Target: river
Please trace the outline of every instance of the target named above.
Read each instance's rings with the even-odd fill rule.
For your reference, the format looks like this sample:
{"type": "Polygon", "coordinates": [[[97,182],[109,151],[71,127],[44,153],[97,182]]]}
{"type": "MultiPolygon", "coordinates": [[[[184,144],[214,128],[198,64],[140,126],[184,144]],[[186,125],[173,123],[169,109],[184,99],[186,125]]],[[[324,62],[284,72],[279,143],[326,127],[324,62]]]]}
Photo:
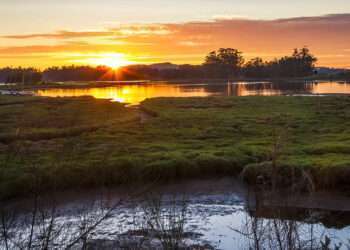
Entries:
{"type": "Polygon", "coordinates": [[[218,96],[238,96],[261,95],[315,95],[338,94],[350,94],[350,84],[345,82],[315,81],[305,81],[303,82],[240,82],[218,83],[204,83],[200,82],[186,83],[169,83],[165,82],[133,84],[116,84],[115,86],[103,87],[78,87],[41,89],[34,91],[34,95],[53,97],[63,97],[92,96],[96,98],[109,99],[120,102],[136,105],[148,98],[161,97],[195,97],[218,96]]]}

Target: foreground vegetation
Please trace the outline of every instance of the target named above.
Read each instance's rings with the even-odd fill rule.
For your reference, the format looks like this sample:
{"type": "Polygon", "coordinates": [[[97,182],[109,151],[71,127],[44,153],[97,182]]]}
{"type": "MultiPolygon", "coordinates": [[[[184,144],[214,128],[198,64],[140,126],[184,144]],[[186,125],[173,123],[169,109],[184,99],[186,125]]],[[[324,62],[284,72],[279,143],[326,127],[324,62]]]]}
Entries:
{"type": "Polygon", "coordinates": [[[204,176],[237,175],[241,174],[245,180],[253,184],[276,185],[294,185],[305,179],[308,185],[301,184],[302,188],[323,189],[338,189],[345,190],[349,188],[350,168],[350,97],[239,97],[181,98],[159,98],[146,100],[140,108],[149,115],[140,117],[140,110],[125,107],[121,104],[86,97],[78,98],[52,98],[0,96],[0,195],[2,199],[26,194],[40,190],[61,189],[77,187],[91,187],[116,185],[126,183],[150,181],[162,181],[204,176]]]}

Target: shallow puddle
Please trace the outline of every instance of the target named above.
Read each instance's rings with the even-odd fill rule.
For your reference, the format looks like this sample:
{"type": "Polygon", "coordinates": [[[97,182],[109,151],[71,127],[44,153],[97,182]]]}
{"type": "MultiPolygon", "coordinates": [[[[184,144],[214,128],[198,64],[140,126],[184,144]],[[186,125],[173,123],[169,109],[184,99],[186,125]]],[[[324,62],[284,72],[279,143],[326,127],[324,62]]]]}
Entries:
{"type": "MultiPolygon", "coordinates": [[[[126,190],[116,190],[102,193],[83,193],[77,196],[58,197],[55,209],[55,221],[54,228],[61,228],[60,232],[53,241],[52,245],[63,246],[79,238],[83,225],[92,229],[86,234],[85,243],[82,239],[77,240],[76,247],[86,243],[92,249],[119,249],[125,247],[136,247],[133,249],[163,249],[167,246],[176,246],[181,249],[249,249],[258,246],[267,249],[317,249],[327,245],[332,248],[338,246],[342,249],[348,249],[350,242],[350,202],[347,197],[336,194],[321,194],[288,196],[284,194],[258,193],[250,191],[241,182],[229,179],[195,181],[157,186],[132,196],[126,190]]],[[[15,237],[19,237],[25,243],[31,228],[25,222],[30,222],[30,213],[22,217],[17,217],[18,222],[11,232],[16,232],[15,237]]],[[[36,223],[34,233],[39,234],[50,221],[51,204],[47,200],[42,209],[48,211],[46,218],[36,223]]]]}

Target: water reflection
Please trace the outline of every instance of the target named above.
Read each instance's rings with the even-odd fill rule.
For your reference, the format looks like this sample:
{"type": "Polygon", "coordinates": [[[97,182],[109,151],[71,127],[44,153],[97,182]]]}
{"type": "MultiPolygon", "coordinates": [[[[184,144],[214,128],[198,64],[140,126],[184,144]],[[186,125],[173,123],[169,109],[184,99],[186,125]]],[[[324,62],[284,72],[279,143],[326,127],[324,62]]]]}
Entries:
{"type": "MultiPolygon", "coordinates": [[[[37,197],[34,201],[34,206],[24,210],[20,203],[16,206],[3,206],[0,210],[0,249],[161,249],[291,249],[349,249],[350,245],[350,213],[349,206],[343,206],[341,211],[334,210],[328,205],[340,200],[340,196],[333,193],[330,200],[323,194],[319,194],[322,199],[314,208],[309,208],[309,203],[300,204],[287,202],[295,199],[286,199],[286,195],[275,197],[271,192],[263,196],[255,192],[251,192],[242,183],[227,179],[220,180],[207,180],[183,182],[159,186],[139,192],[136,196],[123,190],[118,191],[107,190],[100,192],[79,193],[78,197],[66,195],[60,196],[51,195],[47,198],[37,197]],[[279,207],[273,205],[277,199],[279,207]]],[[[292,194],[290,198],[299,198],[304,201],[315,195],[298,195],[292,194]]]]}
{"type": "Polygon", "coordinates": [[[97,88],[93,88],[59,89],[54,89],[38,90],[35,94],[40,96],[57,97],[69,97],[88,96],[92,96],[99,99],[110,99],[114,101],[123,102],[121,103],[138,104],[147,98],[162,97],[190,97],[192,96],[203,97],[211,95],[212,93],[207,91],[204,86],[194,86],[168,85],[164,84],[160,85],[154,84],[149,84],[145,85],[130,85],[110,87],[97,88]]]}
{"type": "Polygon", "coordinates": [[[64,97],[91,96],[102,99],[109,99],[120,102],[132,104],[138,104],[147,98],[162,97],[203,97],[215,95],[224,96],[238,96],[261,95],[267,96],[278,95],[303,95],[326,94],[350,94],[350,84],[343,82],[236,82],[220,84],[218,83],[208,84],[200,84],[196,83],[190,84],[172,84],[168,83],[154,84],[136,84],[120,85],[111,87],[91,88],[58,88],[52,89],[38,90],[34,93],[39,96],[58,97],[64,97]]]}

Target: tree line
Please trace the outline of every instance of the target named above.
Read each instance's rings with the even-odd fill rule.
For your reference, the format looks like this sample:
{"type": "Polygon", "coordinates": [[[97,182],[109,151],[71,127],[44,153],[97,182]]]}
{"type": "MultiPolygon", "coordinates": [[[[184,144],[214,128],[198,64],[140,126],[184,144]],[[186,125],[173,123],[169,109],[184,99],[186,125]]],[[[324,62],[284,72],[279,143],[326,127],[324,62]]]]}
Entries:
{"type": "Polygon", "coordinates": [[[42,73],[40,70],[33,68],[25,68],[19,67],[17,68],[7,67],[5,68],[0,68],[0,83],[36,83],[42,81],[42,73]]]}
{"type": "Polygon", "coordinates": [[[308,48],[305,47],[301,49],[295,49],[291,56],[285,56],[281,58],[270,61],[265,61],[259,57],[254,58],[246,62],[241,51],[230,48],[222,48],[217,51],[213,51],[209,53],[204,62],[203,67],[208,70],[209,75],[218,77],[231,78],[242,76],[250,78],[262,78],[285,77],[303,77],[315,74],[315,63],[317,62],[317,58],[311,54],[308,48]]]}
{"type": "Polygon", "coordinates": [[[132,80],[168,80],[191,79],[217,79],[258,78],[279,78],[304,77],[316,74],[315,65],[317,59],[307,47],[299,49],[295,49],[291,55],[269,61],[265,61],[259,57],[251,59],[246,61],[241,51],[231,48],[221,48],[215,51],[210,52],[205,58],[204,63],[200,65],[177,65],[168,63],[148,65],[130,65],[114,70],[107,66],[73,66],[51,67],[41,71],[34,68],[6,68],[0,69],[0,82],[11,83],[61,82],[68,81],[109,81],[132,80]]]}

